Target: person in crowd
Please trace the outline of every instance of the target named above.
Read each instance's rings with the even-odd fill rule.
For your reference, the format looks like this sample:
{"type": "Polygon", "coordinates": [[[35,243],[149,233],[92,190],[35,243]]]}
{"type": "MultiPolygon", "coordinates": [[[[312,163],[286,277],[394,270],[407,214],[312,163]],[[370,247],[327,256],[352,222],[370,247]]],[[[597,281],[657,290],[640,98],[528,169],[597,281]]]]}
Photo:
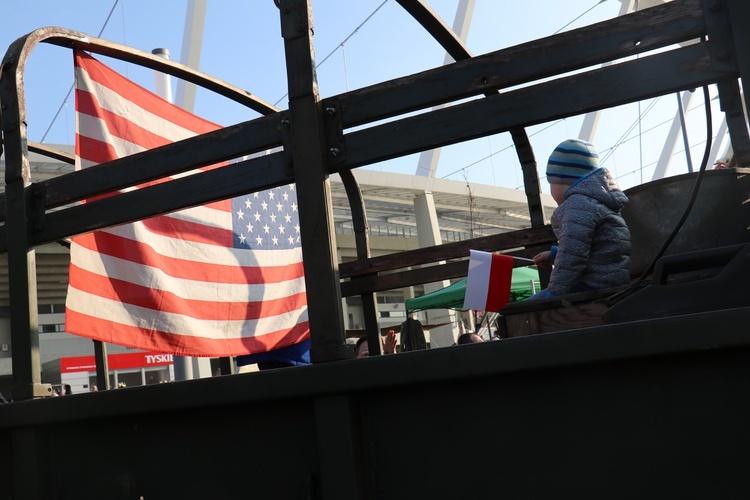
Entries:
{"type": "Polygon", "coordinates": [[[483,338],[479,335],[475,333],[472,332],[468,333],[464,333],[458,336],[457,340],[456,345],[461,345],[465,344],[478,343],[484,342],[483,338]]]}
{"type": "MultiPolygon", "coordinates": [[[[392,354],[396,352],[396,348],[397,342],[395,330],[391,330],[383,337],[381,337],[383,348],[383,354],[392,354]]],[[[355,347],[355,357],[360,358],[369,357],[369,348],[366,336],[362,336],[357,341],[355,347]]]]}
{"type": "Polygon", "coordinates": [[[610,288],[629,284],[631,243],[629,229],[621,213],[628,200],[609,171],[599,167],[599,157],[593,145],[585,141],[570,138],[558,145],[549,158],[546,173],[552,196],[559,205],[551,216],[551,226],[558,241],[558,245],[533,257],[534,263],[541,268],[552,268],[550,280],[547,288],[534,295],[530,299],[545,298],[563,294],[610,288]]]}

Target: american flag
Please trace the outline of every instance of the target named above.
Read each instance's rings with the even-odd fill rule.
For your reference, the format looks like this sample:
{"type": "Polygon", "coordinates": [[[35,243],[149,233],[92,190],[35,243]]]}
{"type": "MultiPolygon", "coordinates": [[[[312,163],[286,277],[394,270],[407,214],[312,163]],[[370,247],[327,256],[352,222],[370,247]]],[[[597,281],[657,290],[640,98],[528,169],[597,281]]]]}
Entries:
{"type": "MultiPolygon", "coordinates": [[[[74,237],[71,246],[71,260],[65,330],[76,334],[129,347],[189,356],[239,356],[309,346],[309,331],[295,191],[293,184],[74,237]]],[[[84,168],[220,128],[214,124],[189,113],[133,83],[85,53],[76,51],[77,168],[84,168]]]]}

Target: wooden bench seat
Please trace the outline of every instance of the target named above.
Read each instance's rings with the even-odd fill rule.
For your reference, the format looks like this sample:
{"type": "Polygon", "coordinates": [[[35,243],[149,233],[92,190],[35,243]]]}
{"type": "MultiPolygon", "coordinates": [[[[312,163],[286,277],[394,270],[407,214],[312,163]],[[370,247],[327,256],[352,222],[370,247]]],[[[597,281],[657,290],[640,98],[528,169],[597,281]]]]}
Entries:
{"type": "Polygon", "coordinates": [[[557,296],[548,299],[528,300],[512,303],[501,310],[498,319],[498,330],[501,338],[510,338],[599,325],[603,324],[602,316],[608,308],[605,299],[627,287],[617,287],[608,289],[557,296]]]}

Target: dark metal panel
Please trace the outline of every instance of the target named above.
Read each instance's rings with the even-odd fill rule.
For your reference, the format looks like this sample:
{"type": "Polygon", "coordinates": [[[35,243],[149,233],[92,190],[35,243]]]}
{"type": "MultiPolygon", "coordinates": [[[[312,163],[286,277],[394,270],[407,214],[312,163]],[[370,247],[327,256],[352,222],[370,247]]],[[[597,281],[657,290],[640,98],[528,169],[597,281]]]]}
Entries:
{"type": "Polygon", "coordinates": [[[669,46],[673,44],[703,37],[705,30],[703,14],[699,0],[675,1],[607,21],[476,57],[443,67],[335,96],[342,108],[345,128],[474,95],[479,95],[501,89],[669,46]]]}
{"type": "Polygon", "coordinates": [[[351,168],[505,131],[519,126],[524,127],[556,119],[624,104],[638,100],[700,86],[720,80],[728,75],[713,70],[707,48],[702,43],[688,47],[597,70],[446,108],[351,133],[346,136],[347,159],[343,168],[351,168]]]}
{"type": "MultiPolygon", "coordinates": [[[[49,426],[79,421],[83,423],[119,417],[126,421],[145,414],[164,414],[189,416],[194,410],[203,409],[207,412],[216,412],[216,408],[243,405],[255,408],[281,400],[291,401],[323,395],[379,389],[392,390],[397,387],[414,388],[426,384],[438,384],[454,379],[518,373],[533,370],[543,371],[553,368],[579,366],[655,356],[750,348],[746,326],[750,321],[750,306],[746,307],[580,329],[483,343],[475,347],[445,348],[411,352],[360,360],[347,360],[301,367],[130,388],[105,392],[76,394],[70,397],[49,398],[16,404],[0,405],[0,430],[26,426],[49,426]]],[[[246,418],[250,414],[239,414],[238,419],[246,418]]]]}
{"type": "Polygon", "coordinates": [[[316,485],[339,479],[347,486],[359,476],[339,477],[357,467],[347,464],[328,477],[327,467],[347,458],[369,465],[366,494],[373,498],[459,498],[557,496],[562,485],[583,497],[612,498],[613,485],[627,497],[664,498],[697,487],[701,497],[734,497],[744,483],[750,434],[742,429],[750,414],[747,400],[738,397],[750,381],[750,345],[745,326],[750,319],[750,309],[744,308],[641,322],[374,358],[69,396],[0,406],[0,437],[24,428],[33,435],[0,450],[0,456],[35,454],[44,461],[15,462],[37,465],[43,486],[77,499],[106,498],[245,498],[249,492],[260,498],[315,498],[316,485]],[[458,455],[493,465],[493,474],[480,474],[468,482],[463,474],[443,474],[436,484],[434,468],[454,463],[458,455]],[[212,452],[217,459],[152,462],[143,460],[144,451],[165,449],[179,457],[212,452]],[[465,415],[481,415],[483,419],[472,419],[464,430],[465,415]],[[702,495],[708,487],[725,495],[702,495]],[[92,461],[90,456],[107,456],[107,460],[92,461]]]}
{"type": "Polygon", "coordinates": [[[311,332],[311,358],[314,363],[352,357],[351,349],[346,345],[342,314],[342,302],[339,284],[338,268],[328,172],[327,151],[324,134],[325,124],[315,74],[312,35],[312,15],[309,0],[281,0],[280,5],[282,33],[285,48],[289,94],[289,112],[293,159],[299,208],[301,241],[305,272],[309,320],[311,332]]]}
{"type": "Polygon", "coordinates": [[[12,448],[12,467],[13,480],[10,485],[5,484],[3,496],[17,500],[37,500],[47,498],[54,498],[54,494],[47,478],[50,473],[49,466],[50,461],[45,459],[51,451],[45,444],[43,433],[40,429],[29,427],[21,427],[12,429],[10,442],[4,443],[12,448]]]}
{"type": "Polygon", "coordinates": [[[361,433],[353,414],[350,401],[348,395],[326,395],[315,398],[314,402],[318,444],[320,455],[321,488],[322,498],[329,499],[354,500],[367,497],[364,494],[360,459],[361,453],[356,444],[361,433]]]}
{"type": "Polygon", "coordinates": [[[746,362],[750,347],[744,326],[750,318],[750,310],[745,308],[642,322],[374,358],[111,391],[0,406],[0,429],[28,429],[38,437],[19,441],[11,452],[46,457],[42,463],[30,458],[43,480],[38,484],[76,498],[126,498],[244,497],[250,490],[260,498],[293,498],[311,496],[328,481],[341,480],[345,488],[359,480],[357,463],[368,463],[366,496],[377,498],[451,497],[518,496],[520,490],[551,498],[562,486],[583,496],[611,497],[612,487],[640,489],[662,498],[685,488],[713,488],[731,498],[742,480],[750,434],[741,430],[750,413],[749,405],[736,397],[750,381],[750,369],[746,362]],[[440,464],[453,463],[456,456],[469,456],[493,465],[497,472],[468,482],[461,474],[444,474],[437,485],[431,472],[440,464]],[[211,451],[224,460],[166,461],[155,470],[152,462],[142,460],[144,451],[165,447],[179,456],[211,451]],[[467,414],[483,415],[487,428],[471,420],[469,433],[461,428],[467,414]],[[686,469],[701,477],[698,486],[683,477],[686,469]],[[192,481],[171,481],[167,478],[196,476],[192,481]],[[105,454],[109,459],[91,462],[90,456],[105,454]],[[340,462],[351,458],[355,465],[340,462]]]}
{"type": "MultiPolygon", "coordinates": [[[[739,498],[747,491],[746,469],[750,436],[744,426],[750,415],[750,401],[739,396],[750,381],[750,369],[745,361],[750,351],[745,347],[700,354],[690,353],[527,372],[504,376],[458,379],[415,387],[413,398],[386,390],[366,392],[367,454],[373,464],[388,463],[388,469],[378,468],[376,497],[394,499],[431,498],[573,498],[590,499],[739,498]],[[471,477],[455,473],[456,457],[471,457],[472,463],[484,464],[485,471],[475,470],[471,477]],[[425,428],[425,415],[442,427],[439,440],[425,428]],[[398,432],[393,432],[391,418],[398,414],[398,432]],[[435,470],[451,470],[435,481],[435,470]],[[408,474],[388,473],[407,470],[408,474]]],[[[455,346],[455,358],[469,358],[484,345],[455,346]]]]}

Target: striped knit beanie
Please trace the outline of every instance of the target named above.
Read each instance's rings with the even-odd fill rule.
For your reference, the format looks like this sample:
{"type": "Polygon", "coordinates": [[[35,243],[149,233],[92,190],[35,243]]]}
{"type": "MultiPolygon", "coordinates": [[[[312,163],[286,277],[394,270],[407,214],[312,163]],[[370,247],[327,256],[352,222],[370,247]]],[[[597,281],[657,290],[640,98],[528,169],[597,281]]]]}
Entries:
{"type": "Polygon", "coordinates": [[[572,184],[580,178],[585,176],[599,168],[599,157],[594,146],[588,142],[576,139],[569,139],[558,145],[550,156],[547,166],[546,174],[549,184],[572,184]]]}

